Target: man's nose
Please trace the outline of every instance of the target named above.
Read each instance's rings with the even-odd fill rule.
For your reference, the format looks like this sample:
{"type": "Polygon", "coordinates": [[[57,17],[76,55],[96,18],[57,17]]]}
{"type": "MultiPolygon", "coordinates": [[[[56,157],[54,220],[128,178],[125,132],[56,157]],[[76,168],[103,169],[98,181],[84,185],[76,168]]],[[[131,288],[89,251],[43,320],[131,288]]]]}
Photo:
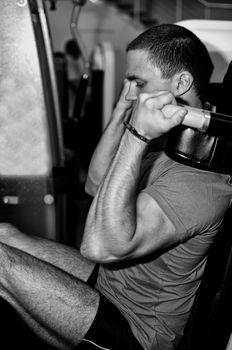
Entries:
{"type": "Polygon", "coordinates": [[[131,81],[130,84],[129,89],[125,97],[127,101],[133,101],[137,100],[138,94],[136,83],[137,82],[131,81]]]}

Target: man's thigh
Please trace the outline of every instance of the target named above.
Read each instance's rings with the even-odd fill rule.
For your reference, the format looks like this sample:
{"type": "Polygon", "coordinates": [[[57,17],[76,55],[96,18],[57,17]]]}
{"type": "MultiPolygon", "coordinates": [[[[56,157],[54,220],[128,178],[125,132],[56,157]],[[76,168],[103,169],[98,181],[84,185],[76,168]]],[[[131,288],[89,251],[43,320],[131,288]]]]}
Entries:
{"type": "Polygon", "coordinates": [[[9,246],[16,248],[56,267],[79,279],[80,280],[86,282],[91,274],[93,270],[95,265],[93,262],[89,261],[82,256],[81,255],[78,249],[62,244],[58,242],[35,236],[25,234],[19,230],[14,226],[8,223],[0,223],[0,242],[9,246]]]}

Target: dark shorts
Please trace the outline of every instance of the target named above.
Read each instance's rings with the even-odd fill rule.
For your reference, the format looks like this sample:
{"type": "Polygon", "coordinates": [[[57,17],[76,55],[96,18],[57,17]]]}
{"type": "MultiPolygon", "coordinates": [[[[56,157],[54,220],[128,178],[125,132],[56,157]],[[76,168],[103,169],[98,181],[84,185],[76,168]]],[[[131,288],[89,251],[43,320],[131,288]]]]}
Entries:
{"type": "Polygon", "coordinates": [[[97,313],[95,318],[90,328],[82,341],[76,349],[79,350],[85,349],[92,350],[100,349],[107,350],[143,350],[142,346],[139,343],[134,336],[132,332],[128,322],[114,304],[110,302],[107,298],[100,294],[100,301],[97,313]]]}
{"type": "Polygon", "coordinates": [[[76,349],[78,350],[85,349],[94,350],[98,349],[111,350],[117,350],[121,349],[132,350],[142,350],[143,348],[136,339],[133,334],[127,321],[117,308],[106,298],[100,294],[100,302],[98,310],[95,318],[89,330],[82,341],[76,349]]]}

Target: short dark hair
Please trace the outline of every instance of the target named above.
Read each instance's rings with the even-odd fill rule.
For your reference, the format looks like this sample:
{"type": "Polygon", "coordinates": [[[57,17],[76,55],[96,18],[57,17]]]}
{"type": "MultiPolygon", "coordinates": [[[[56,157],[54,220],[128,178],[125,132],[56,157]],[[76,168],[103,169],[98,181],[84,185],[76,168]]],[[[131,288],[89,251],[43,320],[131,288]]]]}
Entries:
{"type": "Polygon", "coordinates": [[[210,79],[214,67],[207,49],[200,39],[191,31],[179,25],[173,24],[161,24],[150,28],[135,38],[127,47],[127,51],[140,49],[148,52],[150,61],[152,64],[160,69],[162,74],[162,78],[166,79],[170,78],[175,74],[184,70],[189,71],[192,75],[194,80],[193,84],[196,92],[202,101],[204,101],[205,91],[207,89],[210,79]]]}

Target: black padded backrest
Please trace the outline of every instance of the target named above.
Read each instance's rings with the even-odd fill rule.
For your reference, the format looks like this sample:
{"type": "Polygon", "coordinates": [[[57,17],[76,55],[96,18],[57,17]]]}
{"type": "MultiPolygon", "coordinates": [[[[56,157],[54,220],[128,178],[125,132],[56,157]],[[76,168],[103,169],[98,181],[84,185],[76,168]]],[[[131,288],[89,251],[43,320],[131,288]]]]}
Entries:
{"type": "Polygon", "coordinates": [[[228,67],[227,71],[223,80],[221,91],[221,98],[218,104],[217,109],[218,112],[230,115],[232,115],[232,105],[231,101],[232,95],[232,61],[231,61],[228,67]]]}

